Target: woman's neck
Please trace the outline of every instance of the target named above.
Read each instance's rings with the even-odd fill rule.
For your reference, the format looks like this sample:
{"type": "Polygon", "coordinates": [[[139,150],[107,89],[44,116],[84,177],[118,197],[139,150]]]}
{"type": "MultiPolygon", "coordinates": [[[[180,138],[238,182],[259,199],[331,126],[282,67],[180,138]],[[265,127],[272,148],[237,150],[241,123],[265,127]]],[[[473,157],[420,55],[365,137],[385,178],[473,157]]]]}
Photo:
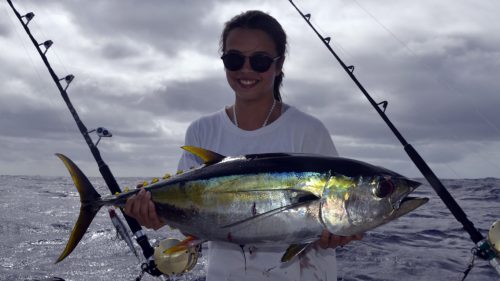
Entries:
{"type": "Polygon", "coordinates": [[[275,121],[280,115],[282,104],[272,98],[270,99],[255,101],[236,100],[234,105],[227,109],[226,112],[235,125],[241,129],[250,131],[261,128],[275,121]]]}

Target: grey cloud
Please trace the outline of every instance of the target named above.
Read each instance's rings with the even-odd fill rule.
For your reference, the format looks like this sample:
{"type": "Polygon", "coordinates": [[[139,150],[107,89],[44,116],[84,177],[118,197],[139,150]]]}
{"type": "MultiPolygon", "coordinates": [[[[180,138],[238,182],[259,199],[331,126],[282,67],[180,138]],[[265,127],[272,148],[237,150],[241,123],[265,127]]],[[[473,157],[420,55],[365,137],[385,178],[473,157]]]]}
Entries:
{"type": "Polygon", "coordinates": [[[219,110],[223,105],[232,103],[233,95],[225,80],[222,72],[219,78],[215,79],[208,78],[203,80],[184,82],[164,82],[164,86],[154,91],[140,95],[128,92],[126,88],[120,87],[109,87],[120,93],[110,91],[89,81],[81,81],[72,88],[72,96],[77,109],[88,109],[92,114],[85,116],[85,120],[92,124],[103,122],[114,128],[132,128],[140,135],[152,133],[150,130],[154,120],[165,119],[188,123],[202,115],[219,110]]]}
{"type": "MultiPolygon", "coordinates": [[[[328,83],[309,83],[302,81],[289,80],[287,87],[287,92],[290,91],[290,95],[288,102],[295,105],[322,120],[332,134],[361,139],[367,138],[378,143],[385,143],[391,139],[390,135],[375,111],[369,106],[368,102],[357,89],[349,85],[328,83]]],[[[285,95],[285,103],[288,99],[285,95]]]]}
{"type": "Polygon", "coordinates": [[[140,2],[132,1],[95,1],[90,5],[77,1],[76,4],[65,2],[66,8],[73,12],[74,19],[79,25],[83,32],[91,36],[125,38],[132,41],[143,42],[156,46],[157,49],[167,53],[177,52],[184,48],[190,48],[203,47],[202,42],[213,39],[214,34],[218,34],[221,27],[214,25],[213,21],[205,21],[204,17],[210,12],[214,5],[215,1],[205,1],[200,5],[194,5],[181,1],[144,1],[140,2]]]}
{"type": "Polygon", "coordinates": [[[152,104],[156,108],[155,112],[159,114],[169,116],[173,118],[183,112],[195,112],[198,114],[205,114],[219,110],[225,104],[232,103],[234,98],[232,92],[224,78],[224,74],[221,72],[220,77],[212,79],[212,78],[197,81],[181,82],[168,84],[165,90],[154,92],[140,103],[145,108],[151,108],[152,104]]]}
{"type": "MultiPolygon", "coordinates": [[[[222,73],[205,73],[198,78],[156,81],[157,89],[127,89],[138,70],[156,75],[159,68],[156,56],[178,59],[179,53],[185,51],[214,55],[221,26],[213,10],[219,6],[219,1],[157,1],[149,2],[117,1],[27,1],[22,4],[41,15],[36,20],[43,20],[43,11],[57,10],[66,15],[78,34],[96,43],[89,52],[97,56],[92,66],[77,65],[83,69],[71,69],[78,78],[69,88],[70,96],[82,119],[89,128],[104,126],[113,131],[114,138],[103,140],[99,145],[104,156],[117,175],[155,175],[175,169],[183,138],[184,128],[193,120],[233,102],[234,97],[222,73]],[[108,70],[116,66],[116,72],[104,78],[85,69],[98,67],[99,59],[108,70]],[[172,123],[176,129],[164,128],[172,123]]],[[[500,134],[498,82],[497,76],[500,63],[498,48],[499,39],[485,29],[427,29],[423,23],[396,22],[388,26],[406,42],[411,52],[388,35],[370,34],[362,44],[340,52],[348,64],[354,64],[356,75],[377,102],[389,100],[388,116],[408,140],[420,151],[424,158],[439,167],[454,164],[467,167],[468,159],[476,153],[481,155],[497,145],[500,134]]],[[[400,144],[360,92],[318,41],[314,44],[301,34],[291,46],[290,55],[299,56],[305,67],[294,72],[287,70],[294,64],[286,65],[287,73],[283,90],[285,101],[320,118],[332,133],[341,154],[400,171],[414,171],[400,144]]],[[[0,79],[6,87],[0,90],[0,156],[0,168],[15,165],[41,172],[65,171],[51,154],[57,151],[69,153],[90,174],[97,174],[87,149],[50,79],[36,60],[34,67],[2,56],[0,79]],[[57,99],[56,105],[41,97],[57,99]]],[[[342,45],[358,34],[353,25],[347,38],[344,32],[335,37],[342,45]]],[[[10,22],[0,17],[0,36],[10,36],[10,22]]],[[[69,43],[69,48],[60,52],[76,52],[84,57],[89,55],[69,43]]],[[[471,169],[471,175],[482,173],[471,169]]]]}
{"type": "MultiPolygon", "coordinates": [[[[494,72],[486,69],[498,69],[498,52],[492,49],[490,44],[473,36],[464,36],[458,47],[450,46],[454,51],[446,51],[442,53],[429,53],[417,55],[402,55],[395,52],[388,52],[386,56],[378,57],[368,53],[357,54],[354,60],[359,62],[355,74],[376,101],[389,100],[387,113],[395,123],[413,139],[439,138],[454,141],[499,139],[500,117],[495,105],[500,103],[500,95],[496,94],[499,85],[494,72]],[[464,70],[480,68],[463,77],[464,70]],[[487,98],[488,103],[481,102],[482,98],[487,98]]],[[[380,118],[373,110],[366,108],[362,109],[361,105],[349,104],[349,110],[340,109],[345,126],[335,127],[337,132],[351,136],[375,139],[386,131],[379,129],[374,130],[373,122],[363,115],[367,114],[373,118],[380,118]],[[356,131],[356,135],[350,135],[352,130],[356,131]]],[[[351,94],[361,97],[357,102],[368,104],[358,89],[352,87],[351,94]]],[[[340,96],[340,101],[336,100],[334,105],[347,99],[341,95],[350,94],[342,91],[335,97],[340,96]]],[[[336,121],[333,117],[326,117],[331,119],[328,123],[336,121]]]]}
{"type": "Polygon", "coordinates": [[[8,20],[8,17],[4,16],[1,16],[3,17],[0,17],[0,37],[5,37],[5,38],[9,37],[11,28],[11,24],[8,20]]]}
{"type": "MultiPolygon", "coordinates": [[[[59,152],[64,153],[79,160],[87,158],[88,152],[83,145],[74,145],[79,141],[74,134],[69,133],[56,140],[47,139],[29,136],[12,138],[3,136],[0,136],[0,141],[2,144],[0,147],[0,153],[2,156],[0,160],[0,172],[9,171],[10,174],[29,174],[48,175],[63,174],[64,167],[53,154],[59,152]]],[[[82,144],[82,142],[77,143],[82,144]]]]}
{"type": "Polygon", "coordinates": [[[121,59],[132,56],[137,56],[141,52],[139,48],[136,46],[128,42],[124,42],[114,41],[113,42],[109,42],[104,44],[101,49],[104,58],[117,59],[121,59]]]}
{"type": "Polygon", "coordinates": [[[0,116],[0,127],[2,130],[1,136],[20,137],[28,136],[35,138],[59,139],[61,135],[66,133],[68,128],[74,125],[65,119],[61,119],[61,115],[52,110],[32,107],[26,107],[19,111],[14,112],[7,109],[1,109],[0,116]]]}

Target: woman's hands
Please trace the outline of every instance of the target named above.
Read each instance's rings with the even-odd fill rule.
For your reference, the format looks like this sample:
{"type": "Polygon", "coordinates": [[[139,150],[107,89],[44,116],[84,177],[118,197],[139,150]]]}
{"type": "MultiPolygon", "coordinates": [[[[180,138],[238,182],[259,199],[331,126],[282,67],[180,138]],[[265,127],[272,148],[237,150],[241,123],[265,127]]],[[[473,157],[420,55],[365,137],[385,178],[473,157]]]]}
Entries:
{"type": "Polygon", "coordinates": [[[318,245],[322,248],[324,249],[328,248],[332,248],[334,249],[339,246],[343,246],[354,240],[361,240],[364,236],[361,234],[350,236],[339,236],[331,234],[328,230],[324,229],[322,233],[320,239],[315,243],[318,245]]]}
{"type": "Polygon", "coordinates": [[[135,195],[129,198],[126,203],[124,210],[125,214],[137,220],[139,224],[140,224],[147,228],[151,228],[156,230],[167,224],[162,218],[158,217],[154,204],[151,199],[151,193],[146,191],[145,189],[141,188],[141,190],[135,195]]]}

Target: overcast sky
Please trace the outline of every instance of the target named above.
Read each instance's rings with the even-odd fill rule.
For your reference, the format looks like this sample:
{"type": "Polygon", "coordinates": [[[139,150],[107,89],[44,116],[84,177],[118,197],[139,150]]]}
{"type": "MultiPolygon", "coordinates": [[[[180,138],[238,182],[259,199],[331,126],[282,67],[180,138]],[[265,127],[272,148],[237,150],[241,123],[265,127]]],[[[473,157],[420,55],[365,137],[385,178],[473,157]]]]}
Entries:
{"type": "MultiPolygon", "coordinates": [[[[22,15],[32,10],[36,15],[29,26],[39,43],[51,38],[54,44],[46,54],[59,77],[70,73],[76,76],[68,92],[81,118],[89,129],[104,126],[113,132],[113,138],[101,140],[98,146],[104,159],[116,176],[160,176],[167,172],[175,172],[186,127],[195,119],[233,103],[233,94],[226,82],[218,48],[219,36],[224,22],[242,11],[259,8],[280,20],[289,37],[289,48],[285,64],[284,101],[314,115],[325,123],[341,155],[379,165],[411,177],[422,177],[398,141],[325,47],[287,0],[240,1],[218,0],[183,1],[111,1],[70,1],[13,1],[22,15]]],[[[369,1],[365,0],[295,0],[297,5],[312,16],[311,20],[324,35],[332,37],[331,46],[348,65],[355,65],[355,74],[376,101],[388,100],[387,116],[441,178],[500,177],[500,33],[497,22],[500,6],[499,1],[429,0],[414,1],[402,0],[369,1]]],[[[66,169],[53,154],[57,152],[68,155],[89,175],[98,175],[96,164],[41,60],[6,1],[1,1],[0,10],[0,174],[66,175],[66,169]]]]}

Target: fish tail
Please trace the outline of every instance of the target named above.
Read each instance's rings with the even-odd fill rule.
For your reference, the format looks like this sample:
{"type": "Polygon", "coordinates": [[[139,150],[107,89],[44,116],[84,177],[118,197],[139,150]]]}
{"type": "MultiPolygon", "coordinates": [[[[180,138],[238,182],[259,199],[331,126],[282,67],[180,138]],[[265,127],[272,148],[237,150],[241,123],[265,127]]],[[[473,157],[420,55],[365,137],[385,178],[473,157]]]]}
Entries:
{"type": "Polygon", "coordinates": [[[76,223],[74,226],[65,248],[56,261],[58,263],[68,256],[75,248],[84,235],[95,216],[103,205],[103,201],[100,200],[100,196],[83,172],[67,157],[61,154],[55,154],[61,159],[71,175],[74,183],[79,193],[81,204],[80,213],[76,223]]]}

